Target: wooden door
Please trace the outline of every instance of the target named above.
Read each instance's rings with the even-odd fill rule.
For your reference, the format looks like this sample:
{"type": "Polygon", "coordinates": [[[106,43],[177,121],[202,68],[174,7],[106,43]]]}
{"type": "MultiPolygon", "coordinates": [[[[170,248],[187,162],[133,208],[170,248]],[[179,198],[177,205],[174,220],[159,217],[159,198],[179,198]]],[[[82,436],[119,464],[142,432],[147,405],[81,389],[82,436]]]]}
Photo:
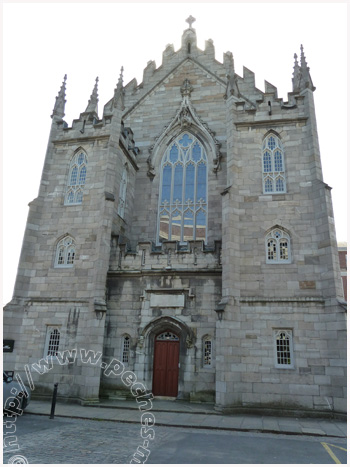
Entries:
{"type": "Polygon", "coordinates": [[[153,375],[153,395],[176,397],[178,393],[179,358],[179,353],[180,341],[178,336],[168,331],[158,335],[155,339],[153,375]]]}

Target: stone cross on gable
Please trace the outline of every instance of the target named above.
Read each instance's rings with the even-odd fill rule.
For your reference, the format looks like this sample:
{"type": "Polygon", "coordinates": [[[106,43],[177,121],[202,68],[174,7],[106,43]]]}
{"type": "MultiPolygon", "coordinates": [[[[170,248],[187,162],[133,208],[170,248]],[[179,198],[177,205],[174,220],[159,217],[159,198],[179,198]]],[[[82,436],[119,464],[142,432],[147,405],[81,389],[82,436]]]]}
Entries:
{"type": "Polygon", "coordinates": [[[190,15],[189,18],[186,19],[186,22],[188,22],[190,28],[192,28],[192,24],[196,21],[196,19],[190,15]]]}

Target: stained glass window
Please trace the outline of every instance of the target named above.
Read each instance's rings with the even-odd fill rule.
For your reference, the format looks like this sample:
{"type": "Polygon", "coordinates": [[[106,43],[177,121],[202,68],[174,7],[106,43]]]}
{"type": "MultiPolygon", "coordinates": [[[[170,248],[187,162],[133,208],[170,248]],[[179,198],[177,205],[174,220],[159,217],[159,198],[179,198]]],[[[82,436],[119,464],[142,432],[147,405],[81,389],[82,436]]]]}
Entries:
{"type": "Polygon", "coordinates": [[[85,184],[86,180],[87,168],[87,159],[86,155],[83,151],[79,151],[72,159],[70,167],[65,200],[65,205],[77,204],[81,204],[83,200],[83,191],[85,184]]]}
{"type": "Polygon", "coordinates": [[[204,146],[197,138],[187,133],[181,133],[166,151],[163,157],[161,165],[161,177],[158,216],[158,235],[159,241],[166,240],[175,240],[181,242],[192,240],[201,240],[206,241],[207,235],[207,196],[208,182],[207,157],[204,146]]]}
{"type": "Polygon", "coordinates": [[[265,194],[269,193],[285,193],[286,191],[284,160],[284,152],[282,144],[279,138],[273,134],[266,137],[263,143],[262,152],[263,187],[263,191],[265,194]]]}

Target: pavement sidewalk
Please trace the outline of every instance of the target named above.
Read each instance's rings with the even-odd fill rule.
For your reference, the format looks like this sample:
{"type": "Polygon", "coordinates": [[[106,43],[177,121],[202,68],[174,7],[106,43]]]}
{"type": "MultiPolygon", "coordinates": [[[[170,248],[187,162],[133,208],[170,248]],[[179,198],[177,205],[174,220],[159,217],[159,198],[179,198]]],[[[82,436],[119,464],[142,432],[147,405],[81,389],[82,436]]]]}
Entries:
{"type": "MultiPolygon", "coordinates": [[[[184,401],[152,400],[152,409],[147,411],[152,413],[156,421],[155,426],[165,426],[222,430],[263,432],[267,433],[297,435],[322,436],[343,438],[347,437],[347,425],[346,421],[334,419],[284,417],[276,416],[237,414],[221,414],[214,410],[213,404],[195,404],[184,401]]],[[[92,405],[85,406],[57,401],[54,416],[86,419],[112,421],[123,423],[140,423],[141,410],[136,401],[111,400],[92,405]]],[[[51,410],[51,401],[44,401],[32,400],[24,412],[49,417],[51,410]]]]}

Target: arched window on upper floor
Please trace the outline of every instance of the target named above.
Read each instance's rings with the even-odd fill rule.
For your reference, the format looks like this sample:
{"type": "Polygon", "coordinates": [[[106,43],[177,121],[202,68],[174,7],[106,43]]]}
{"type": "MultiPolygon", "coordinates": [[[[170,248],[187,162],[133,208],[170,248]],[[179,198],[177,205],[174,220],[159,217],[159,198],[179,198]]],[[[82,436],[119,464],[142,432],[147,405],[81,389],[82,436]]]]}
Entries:
{"type": "Polygon", "coordinates": [[[126,193],[127,189],[128,177],[127,168],[125,167],[122,174],[122,178],[121,180],[119,192],[118,211],[118,215],[122,218],[124,218],[126,202],[126,193]]]}
{"type": "Polygon", "coordinates": [[[87,158],[86,154],[83,150],[79,150],[73,157],[71,161],[67,184],[65,203],[67,205],[77,204],[81,204],[83,199],[83,192],[85,184],[86,179],[87,167],[87,158]]]}
{"type": "Polygon", "coordinates": [[[76,248],[74,240],[71,236],[67,235],[58,242],[57,246],[55,260],[55,267],[73,267],[75,259],[76,252],[76,248]]]}
{"type": "Polygon", "coordinates": [[[286,193],[285,163],[284,160],[284,152],[282,144],[279,138],[275,134],[271,133],[264,139],[262,150],[262,162],[263,184],[263,194],[286,193]]]}
{"type": "Polygon", "coordinates": [[[279,228],[274,228],[267,234],[266,239],[266,263],[291,263],[291,252],[290,237],[287,232],[279,228]]]}
{"type": "Polygon", "coordinates": [[[190,240],[201,240],[206,241],[207,235],[208,203],[207,199],[208,181],[208,162],[206,152],[202,143],[193,135],[185,132],[180,134],[169,146],[166,150],[161,163],[160,187],[157,230],[159,241],[172,240],[183,242],[190,240]]]}

